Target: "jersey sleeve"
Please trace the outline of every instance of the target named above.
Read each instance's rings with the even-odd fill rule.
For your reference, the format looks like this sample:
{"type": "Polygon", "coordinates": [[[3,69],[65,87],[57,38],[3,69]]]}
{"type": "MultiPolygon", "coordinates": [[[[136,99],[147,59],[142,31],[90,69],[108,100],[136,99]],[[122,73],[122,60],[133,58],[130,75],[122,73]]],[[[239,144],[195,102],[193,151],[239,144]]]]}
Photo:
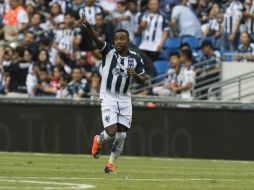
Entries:
{"type": "Polygon", "coordinates": [[[138,75],[141,75],[145,73],[144,64],[144,63],[143,59],[139,56],[138,55],[136,59],[137,63],[137,67],[136,65],[135,71],[136,71],[138,75]]]}
{"type": "Polygon", "coordinates": [[[102,49],[99,49],[100,53],[101,51],[102,56],[106,56],[113,48],[114,50],[114,46],[106,42],[104,42],[104,45],[102,49]]]}

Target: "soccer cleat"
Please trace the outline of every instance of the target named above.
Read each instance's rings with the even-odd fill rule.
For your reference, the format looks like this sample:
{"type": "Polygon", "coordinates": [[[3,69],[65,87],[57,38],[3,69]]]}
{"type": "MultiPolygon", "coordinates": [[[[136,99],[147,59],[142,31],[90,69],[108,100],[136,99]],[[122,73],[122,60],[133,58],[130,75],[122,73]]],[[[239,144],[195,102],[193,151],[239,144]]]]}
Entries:
{"type": "Polygon", "coordinates": [[[95,135],[94,138],[92,148],[92,154],[94,158],[98,159],[100,155],[101,147],[101,146],[98,141],[99,135],[95,135]]]}
{"type": "Polygon", "coordinates": [[[105,168],[104,170],[106,172],[104,173],[115,174],[117,173],[115,168],[113,164],[109,163],[108,163],[105,168]]]}

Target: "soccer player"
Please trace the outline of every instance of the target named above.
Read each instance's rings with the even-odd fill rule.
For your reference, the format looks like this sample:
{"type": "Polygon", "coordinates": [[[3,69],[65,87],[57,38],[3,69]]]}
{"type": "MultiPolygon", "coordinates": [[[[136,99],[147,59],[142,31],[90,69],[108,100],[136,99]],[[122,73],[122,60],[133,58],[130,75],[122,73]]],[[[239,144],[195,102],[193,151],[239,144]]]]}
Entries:
{"type": "Polygon", "coordinates": [[[130,40],[128,30],[120,29],[115,32],[114,43],[115,47],[102,40],[97,32],[92,27],[83,14],[80,23],[85,26],[87,31],[96,44],[103,57],[102,70],[102,80],[100,93],[102,116],[103,123],[105,130],[102,131],[101,134],[94,137],[92,149],[92,154],[95,159],[99,157],[102,145],[112,139],[114,140],[109,160],[105,168],[105,173],[116,173],[115,164],[123,149],[124,143],[127,133],[131,126],[132,116],[132,107],[129,87],[133,78],[138,82],[143,84],[146,79],[143,62],[142,58],[136,53],[129,50],[130,40]]]}

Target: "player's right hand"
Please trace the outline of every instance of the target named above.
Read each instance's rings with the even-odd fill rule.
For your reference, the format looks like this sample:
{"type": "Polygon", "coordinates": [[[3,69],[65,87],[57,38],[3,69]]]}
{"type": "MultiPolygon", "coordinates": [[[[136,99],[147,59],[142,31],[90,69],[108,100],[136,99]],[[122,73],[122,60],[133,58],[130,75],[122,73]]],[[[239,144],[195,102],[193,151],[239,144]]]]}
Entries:
{"type": "Polygon", "coordinates": [[[84,14],[82,14],[80,19],[79,20],[80,25],[81,24],[88,25],[89,23],[84,14]]]}

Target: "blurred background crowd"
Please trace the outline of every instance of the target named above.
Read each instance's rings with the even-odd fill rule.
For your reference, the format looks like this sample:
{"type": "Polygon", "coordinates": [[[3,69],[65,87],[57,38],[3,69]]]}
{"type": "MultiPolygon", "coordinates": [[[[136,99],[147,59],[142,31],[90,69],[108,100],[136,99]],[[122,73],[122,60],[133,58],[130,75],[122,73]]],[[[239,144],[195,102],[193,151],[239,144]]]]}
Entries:
{"type": "MultiPolygon", "coordinates": [[[[101,55],[84,28],[77,23],[83,13],[105,41],[113,43],[115,30],[123,28],[129,31],[131,40],[131,49],[138,52],[144,60],[147,76],[151,78],[167,73],[166,79],[156,79],[160,84],[133,93],[144,95],[150,94],[175,96],[181,94],[181,98],[188,98],[192,96],[190,92],[200,80],[207,79],[203,71],[212,72],[213,76],[218,75],[216,71],[222,55],[229,52],[240,54],[233,59],[239,61],[253,61],[254,46],[252,42],[254,35],[254,1],[250,0],[130,0],[123,1],[113,0],[0,0],[0,94],[12,97],[43,97],[72,98],[91,97],[99,93],[101,77],[100,75],[101,55]],[[203,61],[213,59],[205,64],[196,64],[203,61]],[[185,64],[185,69],[181,69],[180,64],[185,64]],[[180,88],[181,83],[186,83],[184,88],[180,88]]],[[[217,79],[211,82],[217,82],[217,79]]]]}

